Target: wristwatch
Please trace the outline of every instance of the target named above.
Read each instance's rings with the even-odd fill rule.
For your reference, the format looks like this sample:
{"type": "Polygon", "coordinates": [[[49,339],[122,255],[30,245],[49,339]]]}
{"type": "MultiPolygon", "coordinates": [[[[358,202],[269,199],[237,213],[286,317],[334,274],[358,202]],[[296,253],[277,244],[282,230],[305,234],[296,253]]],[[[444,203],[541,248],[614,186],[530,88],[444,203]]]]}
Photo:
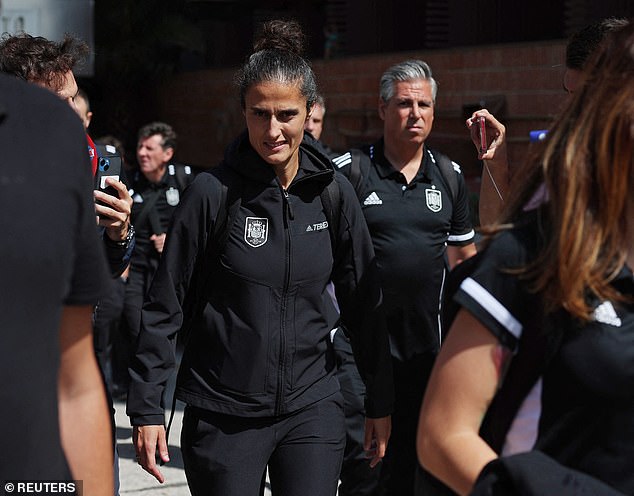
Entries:
{"type": "Polygon", "coordinates": [[[133,225],[129,224],[127,233],[125,239],[120,241],[115,241],[110,238],[107,234],[105,234],[106,242],[112,245],[120,247],[128,247],[133,238],[134,238],[135,232],[133,225]]]}

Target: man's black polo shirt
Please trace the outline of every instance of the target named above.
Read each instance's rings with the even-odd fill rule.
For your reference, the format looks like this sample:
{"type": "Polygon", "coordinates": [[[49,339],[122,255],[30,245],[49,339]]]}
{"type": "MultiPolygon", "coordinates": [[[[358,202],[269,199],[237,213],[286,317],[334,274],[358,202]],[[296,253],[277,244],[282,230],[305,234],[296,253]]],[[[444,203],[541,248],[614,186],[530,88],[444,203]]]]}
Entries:
{"type": "MultiPolygon", "coordinates": [[[[468,192],[458,165],[453,164],[458,180],[457,202],[454,206],[451,190],[435,160],[431,151],[426,146],[420,170],[408,185],[402,173],[395,170],[385,157],[382,140],[362,150],[361,169],[363,178],[357,191],[373,242],[382,279],[385,303],[393,355],[402,361],[425,351],[437,351],[440,344],[439,308],[446,271],[445,253],[447,244],[461,246],[474,242],[474,232],[469,218],[468,192]]],[[[350,176],[350,161],[343,160],[337,164],[343,174],[350,176]]]]}
{"type": "Polygon", "coordinates": [[[153,242],[149,240],[153,234],[159,234],[167,232],[170,220],[174,211],[180,202],[181,196],[184,190],[184,185],[179,183],[177,176],[177,168],[184,168],[183,176],[187,178],[187,183],[191,182],[194,176],[189,166],[169,164],[166,168],[165,174],[158,183],[152,183],[138,170],[134,176],[132,187],[130,193],[133,199],[131,219],[136,231],[136,242],[137,246],[133,258],[134,263],[138,264],[147,256],[158,258],[159,254],[153,248],[153,242]],[[139,222],[139,218],[145,206],[155,194],[156,196],[148,214],[144,214],[145,219],[139,222]]]}

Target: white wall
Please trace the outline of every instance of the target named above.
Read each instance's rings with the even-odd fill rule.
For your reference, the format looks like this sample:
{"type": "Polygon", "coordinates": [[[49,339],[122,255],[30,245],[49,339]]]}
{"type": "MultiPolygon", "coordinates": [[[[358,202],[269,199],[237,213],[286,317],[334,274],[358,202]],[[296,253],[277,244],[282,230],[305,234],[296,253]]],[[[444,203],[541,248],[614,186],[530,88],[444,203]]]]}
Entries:
{"type": "MultiPolygon", "coordinates": [[[[94,48],[93,13],[94,5],[94,0],[0,0],[0,32],[13,34],[22,31],[35,36],[42,36],[48,39],[58,41],[62,39],[64,33],[68,33],[87,42],[91,48],[94,48]]],[[[82,76],[94,76],[94,55],[92,51],[89,59],[80,67],[76,67],[76,74],[82,76]]]]}

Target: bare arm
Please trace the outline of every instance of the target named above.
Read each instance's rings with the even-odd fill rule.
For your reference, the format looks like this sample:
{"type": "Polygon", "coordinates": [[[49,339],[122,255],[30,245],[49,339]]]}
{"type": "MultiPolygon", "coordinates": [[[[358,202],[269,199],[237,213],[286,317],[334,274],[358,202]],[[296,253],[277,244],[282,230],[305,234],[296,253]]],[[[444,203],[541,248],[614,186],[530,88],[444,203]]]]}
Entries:
{"type": "Polygon", "coordinates": [[[60,326],[60,340],[61,360],[58,380],[59,418],[62,444],[74,478],[83,481],[83,494],[112,496],[114,489],[113,458],[113,442],[111,426],[104,388],[94,355],[92,331],[92,306],[67,306],[63,309],[60,326]]]}
{"type": "Polygon", "coordinates": [[[462,496],[468,494],[483,467],[498,456],[479,435],[480,424],[496,391],[505,361],[509,359],[508,354],[504,354],[495,337],[474,317],[463,308],[458,314],[436,361],[426,392],[421,411],[417,436],[417,451],[420,464],[462,496]]]}
{"type": "Polygon", "coordinates": [[[485,109],[477,110],[465,123],[470,131],[471,138],[478,151],[478,158],[483,160],[483,168],[481,182],[479,209],[480,225],[485,226],[496,221],[503,207],[509,189],[509,168],[506,144],[506,131],[504,125],[485,109]],[[486,120],[487,148],[483,154],[480,150],[480,137],[478,127],[475,123],[475,119],[480,116],[484,116],[486,120]]]}
{"type": "Polygon", "coordinates": [[[458,264],[470,257],[476,254],[476,247],[474,243],[470,243],[470,244],[462,246],[453,246],[451,245],[447,246],[447,255],[450,268],[452,269],[458,264]]]}

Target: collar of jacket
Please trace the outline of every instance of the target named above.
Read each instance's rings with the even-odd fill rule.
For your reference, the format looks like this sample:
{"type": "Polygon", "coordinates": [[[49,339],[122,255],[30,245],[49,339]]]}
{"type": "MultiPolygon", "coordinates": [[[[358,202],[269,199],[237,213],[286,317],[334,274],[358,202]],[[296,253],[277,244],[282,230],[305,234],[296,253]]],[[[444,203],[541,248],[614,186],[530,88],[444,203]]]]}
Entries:
{"type": "MultiPolygon", "coordinates": [[[[268,184],[274,182],[276,178],[273,168],[263,160],[251,146],[248,137],[248,131],[244,130],[225,150],[224,162],[238,174],[248,179],[268,184]]],[[[314,144],[315,140],[306,132],[300,147],[300,162],[298,172],[291,186],[299,182],[310,181],[318,181],[327,184],[332,181],[335,172],[331,160],[314,144]]]]}

